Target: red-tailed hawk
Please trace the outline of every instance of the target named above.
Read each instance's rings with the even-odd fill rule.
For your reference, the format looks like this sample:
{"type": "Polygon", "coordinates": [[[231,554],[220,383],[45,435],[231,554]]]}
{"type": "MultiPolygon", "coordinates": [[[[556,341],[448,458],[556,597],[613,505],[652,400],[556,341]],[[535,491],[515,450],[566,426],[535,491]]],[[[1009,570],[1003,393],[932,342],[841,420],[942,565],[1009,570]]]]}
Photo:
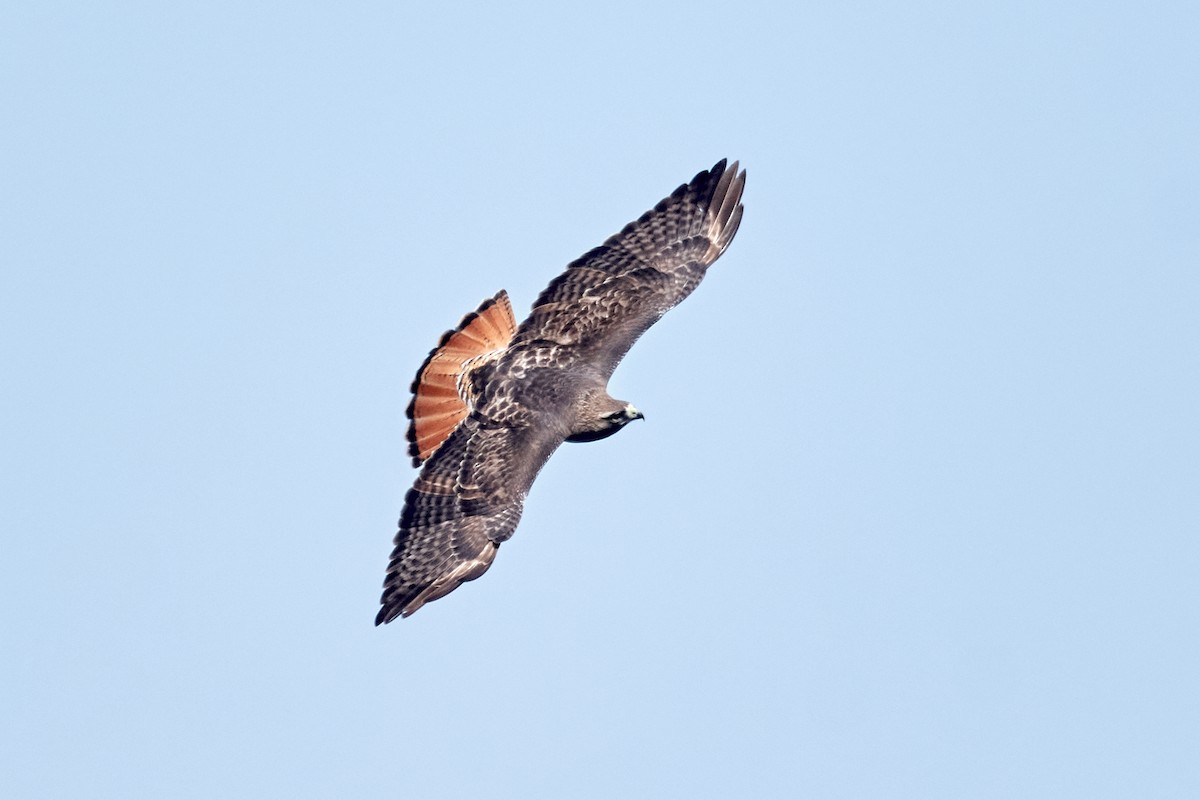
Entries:
{"type": "Polygon", "coordinates": [[[745,172],[722,161],[673,192],[643,216],[571,264],[539,295],[528,318],[517,326],[506,292],[499,292],[444,335],[419,370],[412,387],[408,434],[414,466],[425,464],[406,499],[389,564],[376,625],[410,614],[484,573],[518,524],[526,495],[544,463],[563,442],[588,442],[608,437],[642,415],[632,404],[609,397],[606,387],[613,370],[640,335],[693,291],[734,237],[741,219],[745,172]]]}

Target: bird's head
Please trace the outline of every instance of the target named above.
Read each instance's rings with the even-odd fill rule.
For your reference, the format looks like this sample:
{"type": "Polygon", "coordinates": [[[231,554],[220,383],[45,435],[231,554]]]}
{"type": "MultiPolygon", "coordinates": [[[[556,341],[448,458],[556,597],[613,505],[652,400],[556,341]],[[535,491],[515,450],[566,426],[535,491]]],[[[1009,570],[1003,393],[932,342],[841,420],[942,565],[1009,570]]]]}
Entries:
{"type": "Polygon", "coordinates": [[[606,398],[610,402],[603,404],[598,408],[588,409],[590,412],[577,421],[575,429],[566,441],[575,443],[596,441],[612,435],[632,421],[646,418],[633,404],[606,398]]]}

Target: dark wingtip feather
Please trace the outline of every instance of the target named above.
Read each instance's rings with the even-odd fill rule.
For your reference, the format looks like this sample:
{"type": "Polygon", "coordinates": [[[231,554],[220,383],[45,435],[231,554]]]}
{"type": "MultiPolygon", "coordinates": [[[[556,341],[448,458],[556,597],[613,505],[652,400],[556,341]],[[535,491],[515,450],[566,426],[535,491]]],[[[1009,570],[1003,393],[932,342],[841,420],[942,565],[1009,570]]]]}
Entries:
{"type": "Polygon", "coordinates": [[[716,233],[715,243],[719,252],[723,252],[734,237],[740,224],[743,212],[741,200],[746,180],[746,170],[738,170],[739,163],[735,160],[730,168],[721,177],[714,189],[709,208],[709,212],[713,220],[716,233]]]}
{"type": "Polygon", "coordinates": [[[715,183],[719,182],[726,172],[727,160],[723,158],[716,163],[712,168],[700,172],[692,179],[691,186],[697,186],[707,181],[711,181],[715,183]]]}

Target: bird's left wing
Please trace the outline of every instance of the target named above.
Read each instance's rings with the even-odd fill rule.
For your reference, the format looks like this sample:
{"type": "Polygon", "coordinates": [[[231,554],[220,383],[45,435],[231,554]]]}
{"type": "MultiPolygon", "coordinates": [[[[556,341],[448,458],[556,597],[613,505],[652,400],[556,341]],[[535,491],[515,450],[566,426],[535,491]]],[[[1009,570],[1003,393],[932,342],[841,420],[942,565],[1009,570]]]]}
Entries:
{"type": "Polygon", "coordinates": [[[490,566],[500,544],[511,536],[520,518],[526,494],[542,465],[564,439],[564,433],[550,426],[525,424],[512,427],[489,425],[474,414],[463,421],[429,459],[407,495],[388,568],[376,624],[388,623],[399,616],[409,616],[424,604],[448,594],[464,582],[480,577],[490,566]]]}

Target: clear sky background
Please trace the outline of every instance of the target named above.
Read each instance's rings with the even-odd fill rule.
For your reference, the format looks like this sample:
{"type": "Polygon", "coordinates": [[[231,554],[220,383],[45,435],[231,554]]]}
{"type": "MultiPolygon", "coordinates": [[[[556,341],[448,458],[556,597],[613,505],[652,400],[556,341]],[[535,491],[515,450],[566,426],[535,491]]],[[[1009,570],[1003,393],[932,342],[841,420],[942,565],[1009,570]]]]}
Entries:
{"type": "Polygon", "coordinates": [[[0,563],[0,796],[16,798],[438,797],[1193,798],[1200,795],[1200,7],[1195,3],[680,3],[314,3],[11,3],[0,15],[0,448],[5,556],[0,563]],[[371,625],[402,499],[413,478],[403,440],[408,384],[430,346],[483,298],[506,287],[520,316],[561,267],[723,156],[748,167],[744,225],[700,290],[637,344],[611,386],[648,416],[610,440],[560,449],[533,489],[522,524],[486,576],[390,627],[371,625]]]}

